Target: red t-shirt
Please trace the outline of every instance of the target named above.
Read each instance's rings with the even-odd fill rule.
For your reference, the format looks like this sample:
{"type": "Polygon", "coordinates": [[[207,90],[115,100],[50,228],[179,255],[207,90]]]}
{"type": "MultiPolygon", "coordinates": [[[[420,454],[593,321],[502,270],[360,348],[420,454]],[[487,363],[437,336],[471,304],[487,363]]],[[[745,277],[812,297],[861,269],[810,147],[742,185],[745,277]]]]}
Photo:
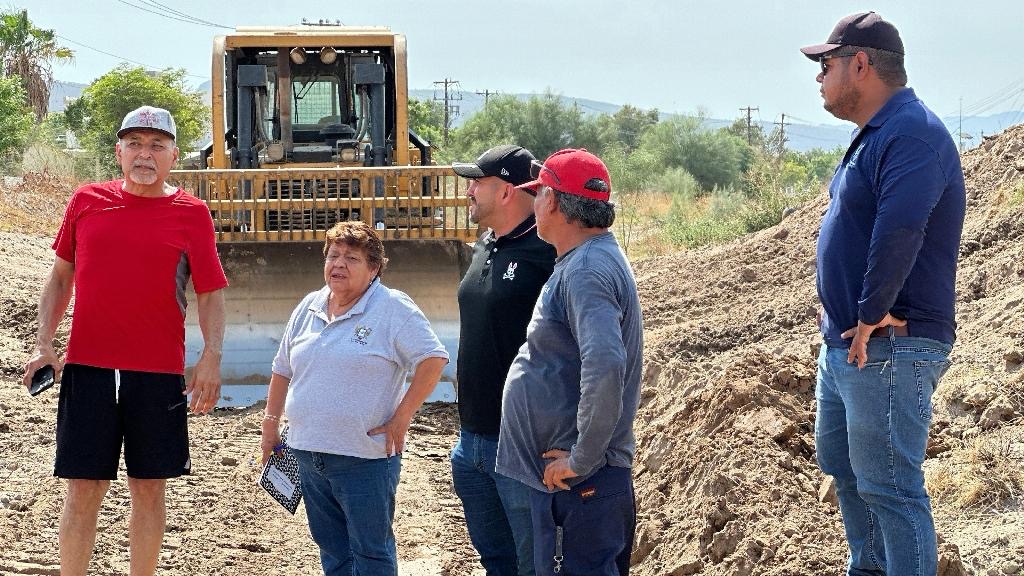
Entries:
{"type": "Polygon", "coordinates": [[[197,293],[211,292],[228,286],[217,254],[212,220],[208,207],[200,200],[180,189],[170,196],[155,198],[138,197],[122,190],[123,179],[81,186],[71,197],[53,246],[57,256],[74,264],[75,305],[67,354],[67,362],[99,367],[150,372],[183,374],[184,370],[184,349],[185,287],[190,275],[197,293]]]}

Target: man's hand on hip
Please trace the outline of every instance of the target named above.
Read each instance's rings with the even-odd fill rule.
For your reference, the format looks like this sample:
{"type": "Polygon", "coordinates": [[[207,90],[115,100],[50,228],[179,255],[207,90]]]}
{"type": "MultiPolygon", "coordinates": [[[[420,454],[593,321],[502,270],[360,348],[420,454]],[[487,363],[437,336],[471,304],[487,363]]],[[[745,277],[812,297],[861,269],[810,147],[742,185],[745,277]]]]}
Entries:
{"type": "Polygon", "coordinates": [[[570,486],[563,480],[579,476],[570,468],[569,461],[570,452],[559,449],[552,449],[542,454],[542,458],[547,459],[553,459],[545,467],[543,482],[550,492],[559,489],[569,490],[570,486]]]}
{"type": "Polygon", "coordinates": [[[858,320],[857,327],[849,329],[841,334],[841,338],[845,339],[849,338],[853,338],[848,355],[848,363],[857,363],[858,369],[862,369],[867,361],[867,351],[866,347],[871,335],[876,329],[889,326],[904,326],[907,324],[906,320],[898,319],[893,317],[887,312],[884,317],[876,324],[870,325],[858,320]]]}
{"type": "Polygon", "coordinates": [[[189,409],[194,413],[204,414],[211,411],[219,400],[221,383],[220,372],[220,355],[215,353],[208,353],[204,351],[193,370],[192,375],[183,394],[193,394],[189,409]]]}

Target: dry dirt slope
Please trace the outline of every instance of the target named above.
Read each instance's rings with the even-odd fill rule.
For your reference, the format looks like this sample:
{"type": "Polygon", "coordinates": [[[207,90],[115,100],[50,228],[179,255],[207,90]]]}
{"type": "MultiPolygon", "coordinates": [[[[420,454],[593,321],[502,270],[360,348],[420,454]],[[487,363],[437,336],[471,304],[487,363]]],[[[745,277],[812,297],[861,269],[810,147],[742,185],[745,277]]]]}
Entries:
{"type": "MultiPolygon", "coordinates": [[[[639,448],[635,472],[640,516],[634,571],[638,574],[775,575],[840,574],[844,553],[840,520],[813,457],[814,241],[826,199],[820,197],[773,228],[727,245],[636,263],[645,315],[647,351],[643,407],[637,421],[639,448]]],[[[1024,348],[1024,224],[1014,191],[1024,183],[1024,129],[1018,127],[964,157],[970,197],[958,285],[961,330],[953,367],[940,388],[927,468],[939,527],[945,538],[943,574],[1019,574],[1024,561],[1024,518],[1021,513],[1024,393],[1021,359],[1024,348]]],[[[172,486],[173,500],[161,574],[314,574],[317,559],[301,518],[282,517],[253,486],[254,470],[248,463],[256,445],[257,409],[191,419],[197,474],[172,486]]],[[[54,397],[32,402],[14,383],[31,335],[38,287],[51,260],[47,238],[15,233],[0,235],[0,341],[0,573],[55,574],[55,523],[61,499],[60,483],[48,476],[52,466],[54,397]]],[[[452,410],[435,409],[421,415],[403,473],[397,527],[404,574],[470,574],[473,567],[459,508],[448,484],[444,453],[455,437],[452,410]]],[[[123,481],[115,484],[101,515],[95,574],[117,574],[126,571],[126,493],[123,481]]],[[[20,229],[35,207],[0,195],[3,230],[20,229]]]]}
{"type": "MultiPolygon", "coordinates": [[[[798,210],[778,226],[725,245],[636,263],[636,273],[645,312],[647,344],[643,403],[637,423],[639,446],[636,474],[641,522],[635,560],[637,574],[777,575],[840,574],[845,552],[838,509],[826,499],[828,485],[814,462],[813,415],[814,351],[816,347],[814,273],[816,231],[828,199],[823,196],[798,210]]],[[[1024,341],[1024,126],[1018,126],[963,157],[969,200],[958,282],[959,341],[953,355],[954,365],[940,386],[927,467],[940,532],[944,537],[942,574],[1018,574],[1024,564],[1024,516],[1021,511],[1024,476],[1024,370],[1020,370],[1024,341]],[[956,548],[965,556],[961,568],[956,548]]]]}

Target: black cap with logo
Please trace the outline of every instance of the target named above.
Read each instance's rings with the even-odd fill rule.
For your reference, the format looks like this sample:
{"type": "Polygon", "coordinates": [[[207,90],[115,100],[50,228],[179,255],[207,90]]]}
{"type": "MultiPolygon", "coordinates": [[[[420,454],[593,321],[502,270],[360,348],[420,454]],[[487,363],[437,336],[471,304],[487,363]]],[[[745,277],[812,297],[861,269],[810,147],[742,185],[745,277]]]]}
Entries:
{"type": "Polygon", "coordinates": [[[533,180],[531,176],[531,164],[535,159],[532,153],[518,145],[502,145],[491,148],[480,155],[474,163],[453,163],[452,167],[456,174],[463,177],[476,179],[491,176],[497,177],[505,181],[517,186],[533,180]]]}
{"type": "Polygon", "coordinates": [[[904,54],[904,46],[895,26],[874,12],[863,12],[847,16],[840,20],[825,43],[804,47],[799,50],[810,59],[816,61],[829,52],[843,46],[855,46],[883,50],[900,54],[904,54]]]}

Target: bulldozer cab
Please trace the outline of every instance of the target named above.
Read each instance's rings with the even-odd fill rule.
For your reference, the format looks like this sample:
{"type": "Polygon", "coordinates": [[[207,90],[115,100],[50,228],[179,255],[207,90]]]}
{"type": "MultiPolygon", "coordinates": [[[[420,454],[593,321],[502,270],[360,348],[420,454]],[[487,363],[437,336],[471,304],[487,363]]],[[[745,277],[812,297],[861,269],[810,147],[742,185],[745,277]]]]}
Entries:
{"type": "MultiPolygon", "coordinates": [[[[468,242],[476,241],[477,227],[469,221],[465,186],[449,167],[430,165],[430,145],[409,130],[405,38],[385,28],[305,27],[242,28],[214,40],[211,83],[212,141],[201,153],[200,169],[172,171],[171,180],[206,202],[213,218],[220,255],[230,282],[222,371],[224,384],[260,384],[269,381],[270,366],[291,311],[305,294],[323,287],[323,243],[327,230],[339,221],[362,220],[375,228],[384,241],[389,265],[381,281],[408,294],[425,313],[453,359],[442,378],[454,388],[458,337],[457,285],[471,257],[468,242]]],[[[203,346],[195,317],[189,314],[186,337],[186,365],[195,364],[203,346]]]]}
{"type": "Polygon", "coordinates": [[[264,166],[402,166],[430,164],[428,143],[409,132],[405,38],[384,28],[325,27],[243,28],[215,40],[212,83],[213,141],[203,154],[204,166],[216,168],[250,168],[264,166]]]}

